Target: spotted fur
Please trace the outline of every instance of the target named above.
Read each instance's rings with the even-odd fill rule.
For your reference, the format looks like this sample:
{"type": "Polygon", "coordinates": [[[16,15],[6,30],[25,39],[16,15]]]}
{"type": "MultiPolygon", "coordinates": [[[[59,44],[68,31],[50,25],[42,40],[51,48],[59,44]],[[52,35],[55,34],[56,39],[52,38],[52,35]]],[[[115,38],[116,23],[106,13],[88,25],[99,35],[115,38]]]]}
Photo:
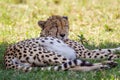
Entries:
{"type": "MultiPolygon", "coordinates": [[[[60,70],[66,70],[72,67],[81,65],[82,66],[92,66],[92,64],[82,60],[77,60],[75,56],[74,57],[75,53],[74,50],[62,41],[56,38],[48,37],[39,37],[41,38],[36,38],[30,39],[16,43],[17,44],[12,45],[9,47],[8,48],[5,55],[5,64],[7,69],[12,68],[25,71],[29,71],[33,69],[32,68],[37,66],[44,67],[50,65],[60,65],[58,66],[50,67],[47,69],[60,70]],[[66,50],[71,50],[71,51],[73,50],[72,55],[72,56],[67,55],[67,56],[64,55],[68,54],[70,54],[65,52],[66,48],[68,49],[66,50]],[[55,48],[51,48],[51,46],[47,46],[49,44],[53,44],[53,47],[54,46],[59,48],[53,49],[55,48]],[[62,47],[65,47],[64,50],[61,50],[59,54],[58,52],[60,47],[61,48],[63,49],[62,47]],[[54,43],[51,43],[52,42],[54,43]],[[54,44],[55,43],[55,46],[54,44]]],[[[42,71],[45,68],[41,68],[42,71]]]]}

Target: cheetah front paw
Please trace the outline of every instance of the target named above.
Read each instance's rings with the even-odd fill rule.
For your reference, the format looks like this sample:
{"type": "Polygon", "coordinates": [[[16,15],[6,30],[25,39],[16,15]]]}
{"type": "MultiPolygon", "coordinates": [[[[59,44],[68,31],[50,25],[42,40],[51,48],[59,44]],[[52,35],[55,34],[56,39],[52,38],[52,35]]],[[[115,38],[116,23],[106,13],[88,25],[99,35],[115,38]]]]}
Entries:
{"type": "Polygon", "coordinates": [[[117,62],[111,61],[106,61],[101,64],[106,65],[107,65],[111,68],[113,68],[117,66],[119,64],[117,62]]]}

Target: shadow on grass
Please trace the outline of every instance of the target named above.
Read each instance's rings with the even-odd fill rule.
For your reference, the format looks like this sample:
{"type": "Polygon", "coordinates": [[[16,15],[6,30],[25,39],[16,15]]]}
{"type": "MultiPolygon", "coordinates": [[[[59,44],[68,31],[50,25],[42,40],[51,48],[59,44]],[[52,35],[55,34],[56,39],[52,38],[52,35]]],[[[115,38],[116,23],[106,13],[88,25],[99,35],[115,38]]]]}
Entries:
{"type": "Polygon", "coordinates": [[[8,45],[9,45],[8,42],[4,42],[0,43],[0,69],[5,69],[4,62],[4,57],[5,51],[8,45]]]}

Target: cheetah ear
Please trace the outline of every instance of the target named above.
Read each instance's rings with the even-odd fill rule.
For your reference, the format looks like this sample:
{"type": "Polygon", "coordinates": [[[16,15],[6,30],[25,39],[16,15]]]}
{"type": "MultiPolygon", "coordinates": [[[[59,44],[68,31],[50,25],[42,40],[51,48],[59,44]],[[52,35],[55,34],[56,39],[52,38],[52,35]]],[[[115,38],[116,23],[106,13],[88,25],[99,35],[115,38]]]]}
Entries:
{"type": "Polygon", "coordinates": [[[44,29],[45,21],[38,21],[38,25],[43,29],[44,29]]]}
{"type": "Polygon", "coordinates": [[[63,16],[64,19],[68,20],[68,17],[67,16],[63,16]]]}

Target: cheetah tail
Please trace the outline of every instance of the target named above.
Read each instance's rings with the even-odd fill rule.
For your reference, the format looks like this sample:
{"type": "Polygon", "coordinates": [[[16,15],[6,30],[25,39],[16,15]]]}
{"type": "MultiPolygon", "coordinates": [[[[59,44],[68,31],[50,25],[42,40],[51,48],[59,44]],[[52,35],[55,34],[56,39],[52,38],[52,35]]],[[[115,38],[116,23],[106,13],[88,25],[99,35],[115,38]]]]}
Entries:
{"type": "Polygon", "coordinates": [[[58,71],[62,70],[63,71],[67,70],[76,66],[92,66],[93,64],[83,60],[74,59],[76,60],[69,61],[58,66],[54,66],[46,67],[42,67],[41,70],[46,70],[50,71],[50,70],[54,71],[58,71]]]}

